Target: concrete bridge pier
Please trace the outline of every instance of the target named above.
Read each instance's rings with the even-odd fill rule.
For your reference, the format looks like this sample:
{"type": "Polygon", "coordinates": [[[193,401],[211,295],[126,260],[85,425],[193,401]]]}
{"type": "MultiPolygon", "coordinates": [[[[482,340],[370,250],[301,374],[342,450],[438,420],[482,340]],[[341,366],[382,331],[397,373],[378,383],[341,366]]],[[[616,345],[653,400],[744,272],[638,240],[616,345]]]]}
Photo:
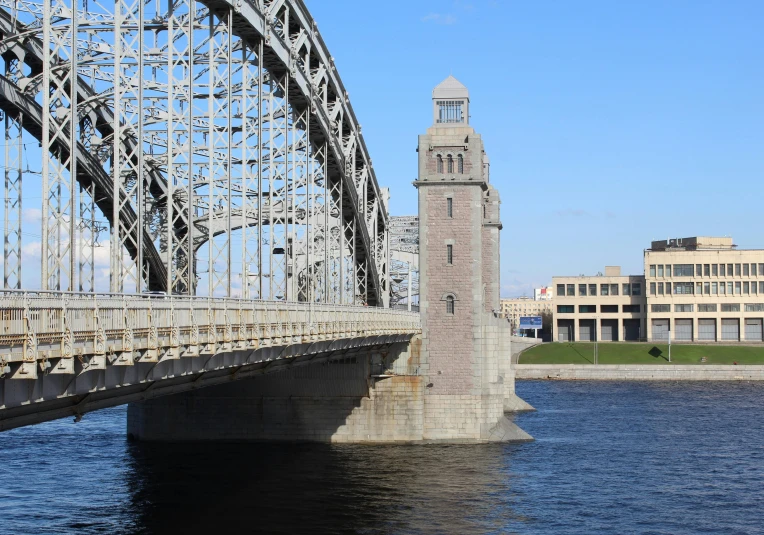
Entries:
{"type": "Polygon", "coordinates": [[[492,442],[504,440],[530,440],[528,436],[503,416],[501,402],[508,391],[505,382],[496,382],[487,394],[468,401],[463,397],[448,400],[429,394],[431,387],[421,355],[421,337],[416,336],[408,343],[395,343],[385,348],[365,351],[344,357],[233,382],[130,404],[128,410],[128,435],[131,439],[146,441],[262,441],[356,443],[492,442]],[[479,418],[490,405],[490,426],[479,418]],[[452,430],[459,430],[459,436],[447,436],[452,430]]]}

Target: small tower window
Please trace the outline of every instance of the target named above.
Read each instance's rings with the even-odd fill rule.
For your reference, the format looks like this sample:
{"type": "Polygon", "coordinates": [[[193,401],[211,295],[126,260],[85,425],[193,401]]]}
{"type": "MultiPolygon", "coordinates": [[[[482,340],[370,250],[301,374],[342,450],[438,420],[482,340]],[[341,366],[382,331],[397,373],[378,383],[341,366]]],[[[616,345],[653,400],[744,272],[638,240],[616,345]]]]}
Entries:
{"type": "Polygon", "coordinates": [[[443,159],[441,155],[437,155],[437,173],[441,174],[444,172],[443,165],[443,159]]]}
{"type": "Polygon", "coordinates": [[[438,116],[437,123],[460,123],[464,122],[464,117],[462,108],[464,103],[462,100],[437,100],[438,112],[438,116]]]}
{"type": "Polygon", "coordinates": [[[453,263],[453,245],[448,243],[447,248],[447,263],[450,265],[454,264],[453,263]]]}
{"type": "Polygon", "coordinates": [[[455,311],[455,301],[453,296],[450,295],[446,297],[446,310],[447,314],[454,315],[455,311]]]}
{"type": "Polygon", "coordinates": [[[454,172],[453,161],[453,157],[450,155],[448,155],[447,159],[448,169],[448,173],[451,174],[454,172]]]}
{"type": "Polygon", "coordinates": [[[463,157],[460,153],[460,155],[458,155],[458,172],[459,174],[463,174],[464,172],[464,164],[463,157]]]}
{"type": "Polygon", "coordinates": [[[450,197],[446,199],[447,201],[447,217],[452,218],[453,218],[453,199],[450,197]]]}

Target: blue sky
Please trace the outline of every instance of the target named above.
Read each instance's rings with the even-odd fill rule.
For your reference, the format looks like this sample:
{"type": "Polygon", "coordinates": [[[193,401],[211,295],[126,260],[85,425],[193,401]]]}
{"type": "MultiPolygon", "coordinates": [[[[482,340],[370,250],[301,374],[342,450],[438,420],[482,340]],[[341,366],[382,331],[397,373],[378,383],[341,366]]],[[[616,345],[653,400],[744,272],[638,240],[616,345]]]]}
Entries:
{"type": "Polygon", "coordinates": [[[492,181],[502,195],[502,296],[530,294],[533,287],[549,283],[553,275],[594,274],[607,265],[621,265],[628,273],[642,273],[642,251],[652,240],[695,235],[731,235],[742,249],[764,247],[764,1],[620,1],[538,2],[498,0],[416,0],[410,1],[306,0],[335,61],[361,124],[380,183],[391,188],[393,215],[416,214],[416,193],[411,184],[416,175],[416,137],[431,124],[430,90],[451,72],[471,90],[471,124],[482,134],[492,165],[492,181]]]}

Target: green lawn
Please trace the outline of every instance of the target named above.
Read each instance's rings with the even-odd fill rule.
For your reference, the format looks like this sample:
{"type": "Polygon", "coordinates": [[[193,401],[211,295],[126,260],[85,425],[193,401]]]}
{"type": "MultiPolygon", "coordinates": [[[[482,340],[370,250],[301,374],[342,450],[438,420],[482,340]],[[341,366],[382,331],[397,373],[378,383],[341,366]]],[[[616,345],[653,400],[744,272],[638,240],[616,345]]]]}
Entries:
{"type": "MultiPolygon", "coordinates": [[[[734,364],[764,364],[764,347],[701,345],[687,345],[671,344],[671,364],[734,364]],[[701,362],[701,357],[706,357],[706,362],[701,362]]],[[[668,346],[663,344],[641,343],[598,343],[599,364],[668,364],[668,346]]],[[[521,354],[519,360],[519,364],[593,364],[594,343],[546,343],[529,349],[521,354]]]]}

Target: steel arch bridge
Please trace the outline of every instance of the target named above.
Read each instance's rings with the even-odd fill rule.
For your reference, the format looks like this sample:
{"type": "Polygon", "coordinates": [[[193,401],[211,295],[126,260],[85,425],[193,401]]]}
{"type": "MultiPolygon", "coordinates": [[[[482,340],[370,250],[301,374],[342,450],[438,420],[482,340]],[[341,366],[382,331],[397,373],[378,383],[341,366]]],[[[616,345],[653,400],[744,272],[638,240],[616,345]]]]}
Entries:
{"type": "Polygon", "coordinates": [[[389,291],[388,224],[385,193],[378,185],[360,127],[330,55],[302,0],[0,0],[0,108],[4,115],[4,288],[96,292],[96,256],[105,250],[98,236],[108,230],[109,293],[164,292],[177,295],[376,305],[387,305],[389,291]],[[24,215],[31,207],[40,215],[41,270],[38,284],[22,271],[24,215]],[[39,162],[40,170],[30,174],[29,155],[39,162]],[[33,186],[40,194],[22,196],[33,186]]]}

